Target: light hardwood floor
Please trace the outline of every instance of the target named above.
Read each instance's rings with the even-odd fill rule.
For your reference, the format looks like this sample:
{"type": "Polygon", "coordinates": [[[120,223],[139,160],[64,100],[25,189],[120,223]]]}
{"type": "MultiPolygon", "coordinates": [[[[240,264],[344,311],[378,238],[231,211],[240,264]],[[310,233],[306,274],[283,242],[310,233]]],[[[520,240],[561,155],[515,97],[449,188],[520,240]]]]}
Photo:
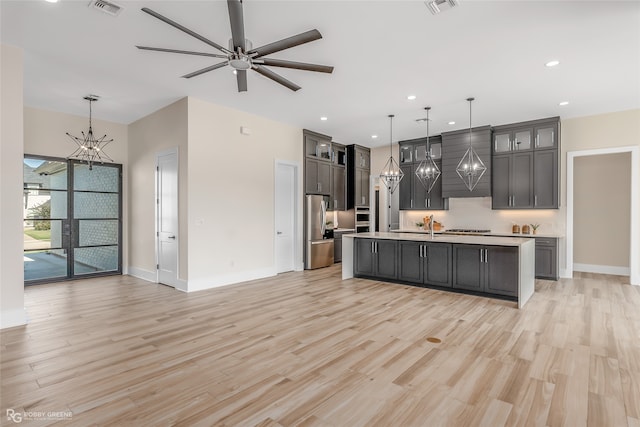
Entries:
{"type": "MultiPolygon", "coordinates": [[[[563,426],[640,426],[640,289],[612,276],[582,275],[571,280],[537,281],[535,294],[522,311],[515,308],[515,303],[359,279],[341,281],[339,266],[313,271],[287,273],[276,277],[190,294],[124,276],[28,287],[25,294],[30,325],[1,331],[1,424],[12,425],[4,411],[72,411],[72,419],[58,422],[62,425],[101,425],[350,426],[563,426]],[[435,336],[441,343],[426,341],[435,336]]],[[[47,420],[26,425],[47,425],[55,422],[47,420]]]]}

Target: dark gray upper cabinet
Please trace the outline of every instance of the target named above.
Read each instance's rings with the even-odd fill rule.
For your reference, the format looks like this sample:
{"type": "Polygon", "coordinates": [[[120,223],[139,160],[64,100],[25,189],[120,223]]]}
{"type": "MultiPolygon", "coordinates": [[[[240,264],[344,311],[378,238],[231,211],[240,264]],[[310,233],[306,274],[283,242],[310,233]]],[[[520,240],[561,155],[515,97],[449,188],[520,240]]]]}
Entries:
{"type": "Polygon", "coordinates": [[[346,168],[343,166],[332,165],[331,169],[332,181],[332,191],[330,203],[330,210],[346,210],[346,168]]]}
{"type": "Polygon", "coordinates": [[[453,246],[453,287],[461,289],[507,296],[517,297],[519,273],[518,269],[519,255],[517,247],[482,246],[474,245],[457,245],[453,246]]]}
{"type": "Polygon", "coordinates": [[[529,151],[507,154],[493,156],[493,174],[492,181],[493,185],[492,198],[492,205],[493,209],[525,208],[529,208],[533,207],[533,153],[529,151]]]}
{"type": "Polygon", "coordinates": [[[469,129],[442,133],[442,197],[446,198],[453,197],[484,197],[491,196],[491,130],[490,126],[472,128],[471,137],[471,143],[474,149],[477,153],[487,169],[473,191],[470,191],[456,172],[456,167],[469,147],[469,129]]]}
{"type": "Polygon", "coordinates": [[[331,195],[331,164],[329,163],[313,159],[307,158],[305,162],[305,186],[306,194],[316,194],[331,195]]]}
{"type": "Polygon", "coordinates": [[[427,243],[404,241],[398,241],[398,280],[420,284],[427,284],[435,286],[451,287],[451,251],[452,245],[443,243],[427,243]]]}
{"type": "Polygon", "coordinates": [[[370,202],[369,197],[369,191],[370,187],[369,183],[370,171],[370,149],[356,145],[350,145],[346,147],[347,151],[346,173],[347,177],[347,197],[346,208],[351,209],[355,207],[369,207],[370,202]]]}
{"type": "Polygon", "coordinates": [[[559,204],[559,182],[558,149],[552,149],[550,150],[539,150],[534,153],[533,191],[534,197],[533,208],[546,209],[558,208],[559,204]]]}
{"type": "MultiPolygon", "coordinates": [[[[426,138],[414,139],[416,140],[400,141],[400,167],[404,174],[403,178],[399,185],[399,210],[448,210],[448,199],[442,198],[442,174],[429,194],[427,190],[418,178],[415,173],[421,161],[426,159],[426,138]]],[[[442,173],[442,162],[435,157],[434,152],[440,157],[441,149],[440,136],[430,138],[430,144],[432,156],[442,173]]]]}
{"type": "Polygon", "coordinates": [[[531,121],[495,127],[493,136],[492,179],[492,209],[545,209],[558,208],[559,204],[558,156],[559,144],[558,134],[559,126],[559,117],[531,121]]]}
{"type": "Polygon", "coordinates": [[[303,134],[305,150],[305,156],[329,161],[331,160],[331,139],[330,137],[305,130],[303,134]]]}

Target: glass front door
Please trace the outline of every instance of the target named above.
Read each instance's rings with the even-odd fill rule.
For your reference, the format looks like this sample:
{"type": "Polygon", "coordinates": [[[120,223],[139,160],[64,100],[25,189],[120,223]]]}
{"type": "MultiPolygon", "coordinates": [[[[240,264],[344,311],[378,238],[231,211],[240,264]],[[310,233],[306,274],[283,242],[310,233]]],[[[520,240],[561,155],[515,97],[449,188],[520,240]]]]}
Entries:
{"type": "Polygon", "coordinates": [[[91,171],[86,163],[63,159],[44,158],[37,156],[25,156],[23,168],[24,172],[24,266],[25,284],[68,279],[81,276],[121,273],[122,257],[121,243],[122,239],[121,215],[122,211],[122,192],[121,165],[113,164],[93,165],[91,171]]]}

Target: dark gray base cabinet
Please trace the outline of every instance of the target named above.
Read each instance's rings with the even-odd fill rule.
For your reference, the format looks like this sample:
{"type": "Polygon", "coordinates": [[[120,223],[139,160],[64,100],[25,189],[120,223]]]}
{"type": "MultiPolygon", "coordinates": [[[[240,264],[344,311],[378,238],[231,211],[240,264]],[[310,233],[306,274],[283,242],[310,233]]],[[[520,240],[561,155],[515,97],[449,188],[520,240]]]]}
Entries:
{"type": "Polygon", "coordinates": [[[451,259],[452,245],[441,243],[427,243],[404,241],[398,242],[398,280],[420,284],[426,284],[435,286],[448,287],[452,287],[451,272],[451,259]]]}
{"type": "Polygon", "coordinates": [[[396,261],[397,241],[393,240],[383,240],[356,238],[354,244],[354,271],[355,275],[384,278],[387,279],[397,279],[397,265],[396,261]]]}
{"type": "Polygon", "coordinates": [[[518,248],[514,247],[467,245],[453,245],[453,288],[499,295],[517,297],[519,273],[518,269],[519,259],[518,248]]]}
{"type": "Polygon", "coordinates": [[[558,280],[559,276],[558,271],[558,238],[535,238],[535,242],[536,246],[535,251],[535,277],[541,279],[558,280]]]}

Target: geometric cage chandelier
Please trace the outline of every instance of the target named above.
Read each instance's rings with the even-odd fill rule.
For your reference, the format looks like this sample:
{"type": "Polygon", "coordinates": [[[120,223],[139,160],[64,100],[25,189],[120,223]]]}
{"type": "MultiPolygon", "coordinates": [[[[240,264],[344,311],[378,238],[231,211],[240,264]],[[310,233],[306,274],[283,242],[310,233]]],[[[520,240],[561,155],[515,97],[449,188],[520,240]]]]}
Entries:
{"type": "Polygon", "coordinates": [[[403,177],[405,173],[400,168],[398,164],[393,157],[393,121],[394,115],[389,115],[390,123],[390,156],[379,176],[381,181],[384,183],[388,190],[390,195],[394,193],[403,177]]]}
{"type": "Polygon", "coordinates": [[[473,97],[466,99],[469,103],[469,147],[456,167],[456,171],[458,175],[463,181],[470,192],[475,188],[487,169],[479,156],[472,146],[472,137],[471,104],[474,99],[473,97]]]}
{"type": "Polygon", "coordinates": [[[104,151],[104,147],[113,141],[113,139],[108,139],[106,134],[98,139],[94,137],[92,126],[92,102],[98,101],[98,96],[94,95],[89,95],[84,97],[84,99],[89,101],[89,128],[86,134],[81,130],[82,138],[74,136],[67,132],[65,133],[79,147],[66,159],[76,159],[88,163],[89,170],[92,170],[93,163],[97,161],[103,164],[105,160],[113,161],[104,151]]]}
{"type": "Polygon", "coordinates": [[[426,149],[426,158],[420,163],[415,171],[415,173],[418,179],[427,191],[427,193],[430,193],[441,174],[441,173],[431,154],[431,149],[429,141],[429,112],[431,107],[425,107],[427,114],[426,120],[427,126],[426,149]]]}

